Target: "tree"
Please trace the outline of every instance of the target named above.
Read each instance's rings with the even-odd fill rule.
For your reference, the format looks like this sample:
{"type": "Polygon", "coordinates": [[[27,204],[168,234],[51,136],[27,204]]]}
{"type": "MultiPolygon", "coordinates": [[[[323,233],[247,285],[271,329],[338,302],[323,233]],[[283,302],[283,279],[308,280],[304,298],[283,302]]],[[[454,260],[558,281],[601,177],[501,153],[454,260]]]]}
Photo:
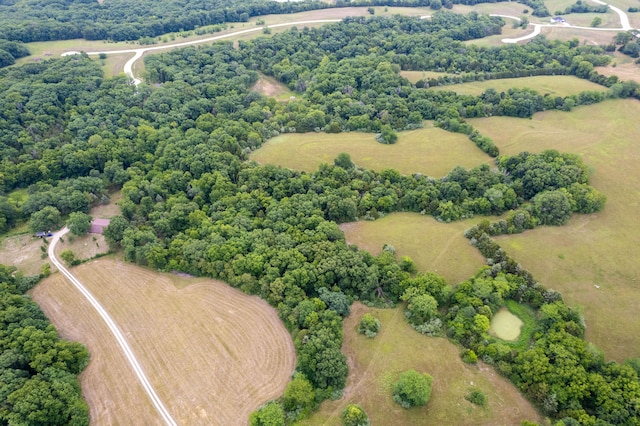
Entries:
{"type": "Polygon", "coordinates": [[[341,417],[343,426],[369,426],[370,422],[368,417],[365,411],[359,405],[355,404],[350,404],[345,407],[342,413],[341,417]]]}
{"type": "Polygon", "coordinates": [[[388,125],[382,125],[381,132],[376,138],[380,143],[387,144],[395,144],[398,138],[398,136],[394,130],[388,125]]]}
{"type": "Polygon", "coordinates": [[[334,161],[334,165],[338,167],[340,167],[346,170],[350,170],[354,168],[355,166],[351,159],[349,154],[345,153],[340,153],[338,156],[334,161]]]}
{"type": "Polygon", "coordinates": [[[602,24],[602,19],[599,17],[594,17],[591,23],[591,27],[597,27],[602,24]]]}
{"type": "Polygon", "coordinates": [[[271,401],[250,415],[250,426],[283,426],[285,423],[284,412],[281,406],[276,401],[271,401]]]}
{"type": "Polygon", "coordinates": [[[438,305],[435,298],[427,294],[423,294],[412,297],[409,301],[406,312],[406,317],[411,324],[418,325],[426,323],[438,315],[438,305]]]}
{"type": "Polygon", "coordinates": [[[74,262],[75,258],[75,255],[73,251],[69,249],[67,249],[60,254],[60,257],[69,265],[70,265],[74,262]]]}
{"type": "Polygon", "coordinates": [[[109,245],[111,249],[117,248],[122,240],[125,232],[129,227],[127,220],[121,216],[116,216],[111,219],[109,224],[105,230],[104,228],[103,234],[109,245]]]}
{"type": "Polygon", "coordinates": [[[370,338],[374,338],[381,329],[381,325],[380,321],[371,314],[366,312],[362,317],[358,327],[358,332],[370,338]]]}
{"type": "Polygon", "coordinates": [[[61,221],[61,217],[60,213],[58,209],[52,206],[47,206],[36,212],[32,214],[29,223],[31,230],[35,232],[46,232],[52,230],[57,229],[61,221]]]}
{"type": "Polygon", "coordinates": [[[296,373],[292,381],[288,384],[283,397],[283,405],[285,410],[289,412],[297,412],[302,416],[314,407],[315,393],[312,385],[303,373],[296,373]]]}
{"type": "Polygon", "coordinates": [[[72,234],[79,236],[85,235],[91,227],[91,216],[85,213],[81,212],[71,212],[69,216],[67,223],[68,228],[72,234]]]}
{"type": "Polygon", "coordinates": [[[431,391],[433,380],[432,376],[426,373],[420,373],[414,370],[409,370],[402,373],[399,380],[396,384],[393,391],[393,397],[394,401],[403,407],[408,408],[425,405],[430,400],[431,391]]]}
{"type": "Polygon", "coordinates": [[[550,225],[563,225],[570,218],[572,211],[571,203],[565,191],[555,190],[557,191],[549,191],[541,192],[532,199],[534,214],[540,221],[541,224],[550,225]]]}

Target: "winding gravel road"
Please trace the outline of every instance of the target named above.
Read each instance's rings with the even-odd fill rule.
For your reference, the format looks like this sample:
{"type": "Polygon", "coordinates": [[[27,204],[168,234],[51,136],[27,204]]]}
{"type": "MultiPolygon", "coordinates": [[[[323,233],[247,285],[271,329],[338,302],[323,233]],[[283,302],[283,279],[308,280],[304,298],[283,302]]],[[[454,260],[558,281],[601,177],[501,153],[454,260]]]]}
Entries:
{"type": "Polygon", "coordinates": [[[133,370],[156,410],[167,426],[177,426],[176,422],[157,394],[132,350],[120,329],[105,309],[81,282],[73,276],[55,256],[55,248],[61,237],[69,231],[67,226],[60,231],[56,232],[52,238],[48,248],[48,254],[51,261],[58,270],[71,282],[98,312],[118,342],[133,370]]]}
{"type": "MultiPolygon", "coordinates": [[[[142,81],[134,76],[133,71],[133,66],[135,62],[141,58],[143,54],[147,52],[205,43],[264,30],[266,28],[276,28],[290,26],[310,24],[321,23],[327,23],[340,22],[342,19],[326,19],[324,20],[311,20],[277,24],[264,26],[260,26],[208,38],[159,46],[148,47],[144,48],[116,50],[88,52],[85,53],[89,55],[112,54],[117,54],[134,53],[134,56],[125,63],[124,67],[124,71],[133,81],[136,86],[142,81]]],[[[62,56],[72,55],[81,53],[77,51],[70,51],[62,54],[62,56]]]]}

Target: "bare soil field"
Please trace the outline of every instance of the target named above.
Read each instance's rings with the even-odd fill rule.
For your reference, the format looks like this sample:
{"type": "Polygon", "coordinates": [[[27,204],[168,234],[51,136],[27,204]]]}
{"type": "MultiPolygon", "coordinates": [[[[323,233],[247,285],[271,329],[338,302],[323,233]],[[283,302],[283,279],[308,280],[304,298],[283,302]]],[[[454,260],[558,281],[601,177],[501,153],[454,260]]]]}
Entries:
{"type": "Polygon", "coordinates": [[[351,314],[344,322],[344,338],[343,351],[347,356],[350,369],[343,398],[337,401],[325,401],[317,413],[299,424],[304,425],[341,425],[340,414],[348,403],[358,403],[366,411],[373,425],[517,425],[523,420],[540,421],[539,415],[531,405],[508,380],[497,374],[492,368],[482,364],[468,365],[463,363],[459,354],[461,349],[446,339],[426,337],[413,330],[404,317],[403,308],[389,309],[373,309],[356,302],[352,307],[351,314]],[[392,401],[392,389],[401,372],[409,368],[428,373],[434,377],[431,399],[426,406],[406,410],[392,401]],[[380,332],[373,340],[357,333],[357,326],[363,314],[370,312],[381,321],[382,327],[380,332]],[[471,389],[481,390],[487,397],[488,403],[486,408],[476,406],[465,400],[464,396],[471,389]]]}
{"type": "MultiPolygon", "coordinates": [[[[281,395],[295,367],[295,354],[291,338],[273,309],[259,298],[246,295],[222,282],[157,273],[110,257],[89,262],[71,269],[109,312],[124,333],[160,397],[179,424],[246,425],[249,414],[262,404],[281,395]]],[[[82,342],[91,352],[90,364],[80,377],[83,393],[88,402],[93,425],[130,424],[134,417],[137,424],[159,424],[159,420],[114,339],[98,315],[60,274],[54,274],[35,288],[31,294],[64,337],[82,342]]]]}
{"type": "Polygon", "coordinates": [[[640,205],[640,180],[639,176],[640,150],[637,144],[637,137],[640,132],[640,102],[636,100],[613,100],[575,109],[570,113],[552,111],[536,114],[531,120],[502,117],[469,120],[480,132],[493,138],[503,154],[512,155],[522,151],[538,152],[550,148],[578,154],[592,170],[591,184],[607,196],[607,204],[602,212],[592,215],[580,215],[571,219],[567,225],[559,227],[542,227],[519,235],[501,236],[496,239],[501,246],[536,277],[546,287],[560,291],[569,304],[583,307],[587,328],[586,338],[604,350],[607,359],[620,361],[640,355],[640,321],[637,315],[637,307],[640,302],[640,234],[638,230],[638,209],[640,205]],[[621,328],[613,324],[625,324],[621,328]]]}
{"type": "Polygon", "coordinates": [[[478,222],[481,218],[465,221],[460,221],[447,224],[436,221],[433,217],[412,213],[395,213],[374,221],[361,221],[339,225],[348,242],[370,252],[375,255],[380,253],[384,244],[389,244],[395,247],[397,256],[408,256],[414,260],[420,272],[433,272],[445,278],[448,283],[455,284],[473,276],[484,263],[484,259],[478,251],[470,245],[463,234],[466,229],[478,222]]]}
{"type": "Polygon", "coordinates": [[[420,173],[441,178],[458,165],[468,168],[491,162],[490,158],[473,144],[465,135],[450,132],[434,127],[431,122],[425,122],[425,128],[398,133],[398,142],[392,145],[381,144],[375,140],[375,135],[371,133],[349,132],[336,134],[318,133],[294,134],[283,134],[268,141],[250,155],[251,159],[264,164],[270,163],[284,167],[311,172],[316,170],[321,163],[333,164],[333,160],[342,152],[348,153],[356,165],[378,171],[387,168],[393,168],[404,174],[420,173]]]}

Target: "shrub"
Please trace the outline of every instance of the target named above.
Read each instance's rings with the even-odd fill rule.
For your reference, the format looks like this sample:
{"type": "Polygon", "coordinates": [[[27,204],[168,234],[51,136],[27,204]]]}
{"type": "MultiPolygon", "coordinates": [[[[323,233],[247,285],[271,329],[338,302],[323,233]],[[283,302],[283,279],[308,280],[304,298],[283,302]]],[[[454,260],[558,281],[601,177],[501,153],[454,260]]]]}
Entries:
{"type": "Polygon", "coordinates": [[[64,251],[63,251],[60,256],[67,264],[72,265],[75,260],[75,255],[73,251],[69,249],[64,251]]]}
{"type": "Polygon", "coordinates": [[[350,404],[343,410],[341,418],[342,418],[342,426],[369,426],[370,422],[368,417],[364,410],[357,404],[350,404]]]}
{"type": "Polygon", "coordinates": [[[466,363],[474,364],[478,362],[478,358],[476,353],[472,350],[470,349],[466,349],[462,354],[462,360],[466,363]]]}
{"type": "Polygon", "coordinates": [[[381,324],[379,320],[372,315],[368,313],[363,315],[358,328],[358,332],[370,338],[375,337],[381,328],[381,324]]]}
{"type": "Polygon", "coordinates": [[[250,415],[249,422],[250,426],[282,426],[285,422],[284,413],[282,408],[276,401],[272,401],[260,408],[250,415]]]}
{"type": "Polygon", "coordinates": [[[474,404],[482,407],[486,406],[487,402],[486,395],[485,397],[484,393],[479,390],[473,389],[475,390],[470,390],[470,392],[469,393],[465,395],[465,399],[474,404]]]}
{"type": "Polygon", "coordinates": [[[393,391],[393,400],[404,408],[408,408],[425,405],[430,399],[433,377],[425,373],[419,373],[414,370],[409,370],[402,373],[399,380],[396,384],[393,391]]]}

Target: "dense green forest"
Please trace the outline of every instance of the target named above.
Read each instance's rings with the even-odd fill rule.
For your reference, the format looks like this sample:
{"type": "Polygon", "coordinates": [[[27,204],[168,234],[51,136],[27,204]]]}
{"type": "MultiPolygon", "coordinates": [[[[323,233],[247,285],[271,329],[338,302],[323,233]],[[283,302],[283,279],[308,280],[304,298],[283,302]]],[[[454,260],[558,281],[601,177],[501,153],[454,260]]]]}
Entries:
{"type": "MultiPolygon", "coordinates": [[[[602,48],[536,38],[528,44],[486,48],[462,42],[501,32],[502,20],[473,13],[465,16],[438,11],[430,21],[404,17],[351,19],[318,29],[295,28],[273,37],[241,42],[236,50],[229,42],[146,57],[147,80],[158,85],[131,85],[126,77],[104,78],[98,64],[83,54],[0,71],[0,190],[0,212],[4,229],[45,208],[63,215],[105,201],[108,189],[122,189],[121,213],[104,232],[112,248],[122,249],[127,260],[157,269],[218,278],[251,294],[257,294],[274,306],[293,336],[298,358],[296,386],[312,385],[317,402],[340,393],[349,370],[342,352],[342,321],[354,299],[385,306],[405,301],[414,307],[432,297],[442,315],[415,315],[411,323],[424,334],[446,334],[468,348],[467,359],[480,357],[510,379],[551,418],[588,425],[639,424],[640,381],[633,367],[605,362],[603,355],[584,341],[580,315],[562,302],[561,294],[547,290],[496,246],[489,235],[518,232],[542,224],[561,225],[574,213],[590,213],[602,209],[606,197],[589,186],[588,168],[578,157],[553,151],[502,157],[491,140],[472,128],[464,118],[497,115],[525,117],[546,109],[567,110],[611,97],[638,97],[638,85],[600,76],[593,67],[609,62],[602,48]],[[464,133],[496,160],[496,167],[455,168],[443,179],[358,168],[345,154],[311,174],[247,162],[248,153],[270,138],[284,132],[364,130],[386,136],[422,125],[423,120],[432,120],[446,130],[464,133]],[[337,223],[378,217],[394,211],[415,211],[446,222],[476,215],[509,215],[499,222],[484,222],[467,235],[488,259],[488,267],[453,289],[432,273],[418,274],[411,259],[396,259],[390,250],[376,256],[347,245],[337,223]],[[501,93],[490,89],[479,97],[429,90],[429,81],[415,86],[399,75],[400,69],[445,71],[479,79],[489,76],[516,76],[523,71],[571,74],[603,84],[603,92],[588,92],[562,98],[543,95],[524,88],[501,93]],[[520,347],[505,346],[487,334],[490,317],[509,300],[528,305],[539,314],[531,341],[520,347]],[[259,72],[273,76],[301,94],[296,100],[281,104],[251,90],[259,72]],[[27,188],[28,200],[16,206],[7,195],[19,188],[27,188]]],[[[286,399],[267,408],[284,411],[289,422],[309,409],[286,399]]]]}
{"type": "Polygon", "coordinates": [[[24,294],[30,288],[38,282],[38,277],[25,277],[15,274],[15,270],[0,265],[0,420],[1,424],[24,425],[88,425],[88,406],[82,398],[79,384],[76,377],[88,363],[89,355],[86,349],[80,344],[60,339],[56,330],[40,310],[37,304],[24,294]]]}

